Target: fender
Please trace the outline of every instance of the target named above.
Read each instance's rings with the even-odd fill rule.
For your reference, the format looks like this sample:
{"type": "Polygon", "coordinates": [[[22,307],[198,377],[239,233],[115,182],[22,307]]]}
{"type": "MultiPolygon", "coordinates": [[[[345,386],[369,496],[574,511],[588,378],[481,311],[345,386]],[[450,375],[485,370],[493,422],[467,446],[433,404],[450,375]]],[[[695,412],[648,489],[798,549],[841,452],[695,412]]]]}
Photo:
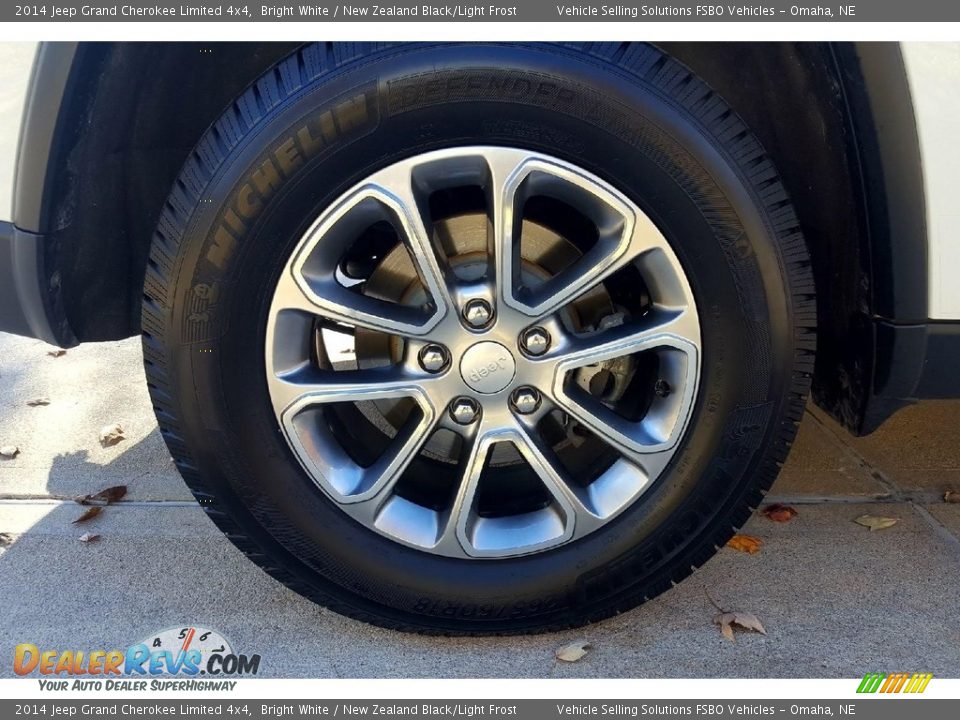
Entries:
{"type": "Polygon", "coordinates": [[[900,44],[868,42],[834,46],[857,144],[869,236],[870,288],[870,369],[866,373],[865,394],[851,418],[847,412],[833,412],[856,434],[870,433],[898,409],[921,399],[960,397],[960,381],[953,370],[960,355],[960,322],[931,321],[929,276],[930,238],[927,223],[927,201],[916,112],[900,44]]]}
{"type": "Polygon", "coordinates": [[[55,250],[41,232],[45,227],[44,202],[49,202],[50,164],[54,156],[55,141],[77,45],[77,43],[41,43],[34,62],[21,127],[14,183],[13,223],[0,223],[0,330],[33,337],[61,347],[72,347],[78,342],[71,329],[64,310],[59,274],[55,269],[55,250]]]}

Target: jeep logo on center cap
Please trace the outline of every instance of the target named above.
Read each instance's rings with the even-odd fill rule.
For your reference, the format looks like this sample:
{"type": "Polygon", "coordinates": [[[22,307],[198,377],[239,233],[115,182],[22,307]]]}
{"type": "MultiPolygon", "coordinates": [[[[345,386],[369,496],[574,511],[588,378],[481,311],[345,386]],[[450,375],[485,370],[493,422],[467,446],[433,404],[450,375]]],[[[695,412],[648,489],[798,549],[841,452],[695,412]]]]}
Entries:
{"type": "Polygon", "coordinates": [[[487,365],[480,367],[475,367],[470,371],[469,376],[470,381],[476,383],[480,382],[491,374],[508,368],[511,360],[506,356],[501,356],[487,365]]]}
{"type": "Polygon", "coordinates": [[[516,367],[513,357],[506,347],[498,343],[490,341],[476,343],[463,354],[460,364],[461,375],[464,381],[470,388],[479,393],[488,394],[499,392],[508,386],[515,375],[516,367]]]}

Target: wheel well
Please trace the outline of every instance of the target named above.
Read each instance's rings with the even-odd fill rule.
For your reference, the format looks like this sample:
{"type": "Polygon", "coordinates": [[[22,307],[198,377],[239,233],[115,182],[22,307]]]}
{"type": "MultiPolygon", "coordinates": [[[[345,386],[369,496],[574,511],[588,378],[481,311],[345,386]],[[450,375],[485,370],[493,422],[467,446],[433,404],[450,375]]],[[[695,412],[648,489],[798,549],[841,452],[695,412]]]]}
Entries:
{"type": "MultiPolygon", "coordinates": [[[[894,264],[919,262],[925,278],[926,264],[922,188],[918,207],[900,215],[900,228],[889,229],[894,213],[885,200],[891,189],[882,181],[884,158],[880,153],[858,50],[851,44],[805,43],[680,43],[661,43],[663,50],[687,65],[725,98],[752,128],[774,160],[797,211],[811,253],[818,300],[818,353],[812,391],[816,401],[854,430],[863,430],[866,404],[874,391],[876,317],[926,317],[925,292],[909,287],[892,296],[894,264]]],[[[264,71],[297,46],[278,43],[95,43],[79,44],[60,116],[44,194],[46,200],[39,230],[50,238],[69,323],[79,341],[116,339],[138,333],[143,276],[152,231],[174,179],[194,144],[227,104],[264,71]]],[[[898,45],[873,44],[872,55],[899,59],[898,45]]],[[[331,44],[329,52],[351,54],[355,46],[331,44]]],[[[916,198],[902,200],[916,207],[916,198]]]]}
{"type": "MultiPolygon", "coordinates": [[[[899,43],[676,43],[662,46],[715,88],[746,121],[772,157],[793,202],[810,251],[817,296],[818,348],[812,387],[813,400],[857,434],[870,432],[910,397],[917,379],[915,364],[897,363],[887,330],[891,324],[926,322],[927,312],[925,208],[917,131],[899,43]]],[[[924,350],[922,338],[912,354],[922,357],[924,350]]]]}
{"type": "Polygon", "coordinates": [[[53,201],[45,202],[38,230],[48,236],[56,253],[54,265],[59,272],[68,320],[76,338],[82,342],[123,338],[139,332],[141,291],[150,241],[161,210],[179,170],[204,131],[245,87],[297,45],[284,43],[80,43],[77,48],[51,154],[52,177],[47,178],[44,195],[53,201]]]}

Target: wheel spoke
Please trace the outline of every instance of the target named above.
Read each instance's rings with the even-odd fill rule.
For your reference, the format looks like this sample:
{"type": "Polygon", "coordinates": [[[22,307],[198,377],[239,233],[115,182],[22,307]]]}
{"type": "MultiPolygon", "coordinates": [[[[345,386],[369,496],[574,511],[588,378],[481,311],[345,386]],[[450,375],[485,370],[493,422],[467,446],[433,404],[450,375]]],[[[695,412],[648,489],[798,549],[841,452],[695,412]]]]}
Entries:
{"type": "Polygon", "coordinates": [[[471,521],[476,515],[477,492],[481,476],[490,450],[495,443],[502,440],[502,432],[496,429],[486,430],[481,426],[470,440],[465,460],[461,463],[461,471],[456,492],[449,510],[443,519],[443,528],[437,544],[437,549],[447,554],[470,555],[474,554],[469,535],[471,521]]]}
{"type": "Polygon", "coordinates": [[[555,313],[574,300],[596,286],[612,274],[627,264],[637,254],[629,252],[630,246],[628,240],[630,222],[625,220],[624,225],[610,228],[602,232],[597,244],[574,263],[571,267],[555,276],[524,296],[523,312],[535,320],[555,313]]]}
{"type": "Polygon", "coordinates": [[[350,513],[373,523],[376,513],[389,496],[395,483],[437,426],[439,418],[422,381],[416,384],[391,367],[388,371],[378,370],[347,371],[332,373],[338,377],[327,379],[313,377],[314,373],[299,371],[271,381],[271,392],[275,405],[285,401],[285,409],[278,410],[285,433],[315,476],[327,478],[329,490],[337,502],[351,506],[350,513]],[[387,400],[408,397],[415,401],[418,407],[375,461],[367,467],[358,465],[331,434],[324,422],[309,419],[307,413],[329,403],[387,400]]]}
{"type": "MultiPolygon", "coordinates": [[[[545,544],[555,544],[567,541],[576,535],[587,533],[596,528],[601,520],[588,509],[583,498],[565,479],[552,452],[539,445],[525,428],[517,424],[479,431],[472,444],[466,460],[463,464],[457,492],[451,507],[445,518],[445,525],[437,548],[446,552],[457,551],[470,555],[489,554],[473,546],[472,525],[478,518],[476,504],[480,480],[491,448],[497,443],[510,443],[516,448],[539,478],[553,499],[563,524],[562,534],[547,539],[545,544]]],[[[520,545],[519,550],[532,549],[520,545]]]]}
{"type": "Polygon", "coordinates": [[[278,281],[274,303],[275,312],[298,311],[315,315],[340,324],[368,329],[373,331],[416,338],[426,336],[435,324],[423,324],[423,314],[418,308],[391,303],[364,296],[342,287],[335,278],[318,282],[306,280],[293,274],[284,274],[278,281]]]}
{"type": "Polygon", "coordinates": [[[543,160],[504,152],[489,160],[492,182],[492,231],[491,252],[496,259],[497,279],[503,301],[530,318],[537,319],[554,313],[647,251],[662,248],[665,244],[661,234],[645,215],[636,213],[618,197],[616,192],[568,167],[543,160]],[[594,223],[598,232],[597,242],[573,265],[536,288],[519,288],[519,238],[523,205],[528,197],[540,194],[561,199],[581,209],[594,223]]]}
{"type": "Polygon", "coordinates": [[[565,534],[572,538],[588,533],[599,525],[600,519],[588,507],[584,495],[568,482],[563,471],[558,468],[558,460],[552,449],[544,445],[540,437],[518,424],[516,434],[515,445],[542,482],[557,504],[563,509],[565,525],[565,534]]]}
{"type": "Polygon", "coordinates": [[[282,275],[275,293],[275,308],[305,311],[341,323],[408,337],[422,337],[431,331],[453,308],[447,277],[438,260],[424,216],[422,205],[418,200],[408,171],[387,169],[384,178],[375,177],[321,217],[308,232],[305,242],[292,261],[288,274],[282,275]],[[434,304],[421,307],[387,302],[358,293],[345,286],[338,277],[338,264],[358,234],[378,221],[387,221],[393,226],[407,248],[420,280],[434,304]],[[395,183],[389,191],[382,183],[395,183]],[[392,175],[403,175],[402,181],[392,175]]]}
{"type": "Polygon", "coordinates": [[[434,378],[430,376],[414,376],[410,373],[396,367],[361,370],[323,371],[305,368],[269,377],[271,398],[278,413],[287,413],[294,409],[298,412],[307,406],[337,402],[354,402],[412,397],[421,404],[428,403],[428,389],[434,378]]]}
{"type": "Polygon", "coordinates": [[[698,322],[691,310],[674,308],[655,308],[639,321],[628,323],[604,331],[569,338],[558,344],[557,351],[542,360],[556,362],[560,373],[613,358],[662,347],[673,347],[686,352],[696,353],[696,344],[692,339],[698,322]]]}
{"type": "Polygon", "coordinates": [[[437,312],[443,317],[456,312],[450,289],[453,279],[445,257],[441,262],[439,251],[433,241],[433,231],[428,223],[429,211],[424,207],[425,201],[419,197],[415,182],[411,172],[407,170],[388,168],[377,175],[378,186],[369,186],[369,193],[393,210],[399,220],[404,240],[421,281],[437,307],[437,312]]]}
{"type": "Polygon", "coordinates": [[[647,472],[654,472],[659,465],[658,456],[673,447],[679,438],[694,397],[698,351],[695,343],[686,337],[696,319],[690,310],[659,309],[650,312],[644,322],[622,326],[586,337],[574,338],[554,357],[556,363],[550,395],[556,404],[647,472]],[[649,350],[656,350],[662,353],[659,372],[670,391],[662,398],[656,397],[643,419],[636,421],[627,420],[589,394],[573,391],[568,379],[569,374],[578,368],[649,350]]]}
{"type": "Polygon", "coordinates": [[[395,437],[391,444],[374,464],[364,469],[359,485],[364,491],[343,499],[350,507],[350,514],[360,521],[374,524],[380,510],[392,495],[395,485],[426,442],[437,425],[437,417],[424,415],[416,422],[408,422],[395,437]]]}
{"type": "Polygon", "coordinates": [[[520,259],[519,246],[522,215],[522,198],[518,198],[518,191],[525,175],[524,166],[529,159],[529,154],[517,151],[505,150],[489,154],[485,157],[489,174],[489,186],[487,190],[490,221],[488,228],[488,251],[500,302],[515,307],[514,294],[520,280],[520,259]]]}
{"type": "Polygon", "coordinates": [[[600,402],[582,402],[577,398],[564,396],[556,398],[557,403],[572,417],[589,429],[632,463],[641,468],[648,477],[655,478],[662,470],[673,453],[673,446],[678,438],[682,428],[678,428],[669,433],[666,438],[654,437],[642,422],[632,422],[620,416],[600,402]]]}

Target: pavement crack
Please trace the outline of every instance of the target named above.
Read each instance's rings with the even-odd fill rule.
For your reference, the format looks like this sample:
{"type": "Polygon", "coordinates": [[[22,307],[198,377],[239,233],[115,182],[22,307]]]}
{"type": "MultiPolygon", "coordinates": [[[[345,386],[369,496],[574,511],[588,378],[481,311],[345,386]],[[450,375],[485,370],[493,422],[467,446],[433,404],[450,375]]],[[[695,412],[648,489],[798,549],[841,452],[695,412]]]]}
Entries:
{"type": "MultiPolygon", "coordinates": [[[[58,496],[39,494],[0,494],[0,504],[9,505],[69,505],[77,504],[77,499],[72,496],[58,496]]],[[[110,507],[199,507],[198,503],[194,500],[145,499],[146,500],[124,500],[110,503],[110,507]]]]}
{"type": "Polygon", "coordinates": [[[910,502],[912,496],[902,490],[879,469],[839,435],[833,427],[826,423],[816,414],[807,409],[806,414],[813,421],[819,425],[822,430],[830,435],[854,461],[858,466],[864,470],[883,487],[889,492],[891,502],[910,502]]]}
{"type": "Polygon", "coordinates": [[[852,504],[892,504],[901,502],[886,494],[865,496],[855,495],[784,495],[770,494],[764,500],[764,504],[772,504],[776,503],[789,505],[852,504]]]}
{"type": "Polygon", "coordinates": [[[921,505],[911,502],[910,505],[914,511],[934,532],[939,537],[951,548],[958,557],[960,557],[960,538],[958,538],[945,526],[932,515],[926,508],[921,505]]]}

